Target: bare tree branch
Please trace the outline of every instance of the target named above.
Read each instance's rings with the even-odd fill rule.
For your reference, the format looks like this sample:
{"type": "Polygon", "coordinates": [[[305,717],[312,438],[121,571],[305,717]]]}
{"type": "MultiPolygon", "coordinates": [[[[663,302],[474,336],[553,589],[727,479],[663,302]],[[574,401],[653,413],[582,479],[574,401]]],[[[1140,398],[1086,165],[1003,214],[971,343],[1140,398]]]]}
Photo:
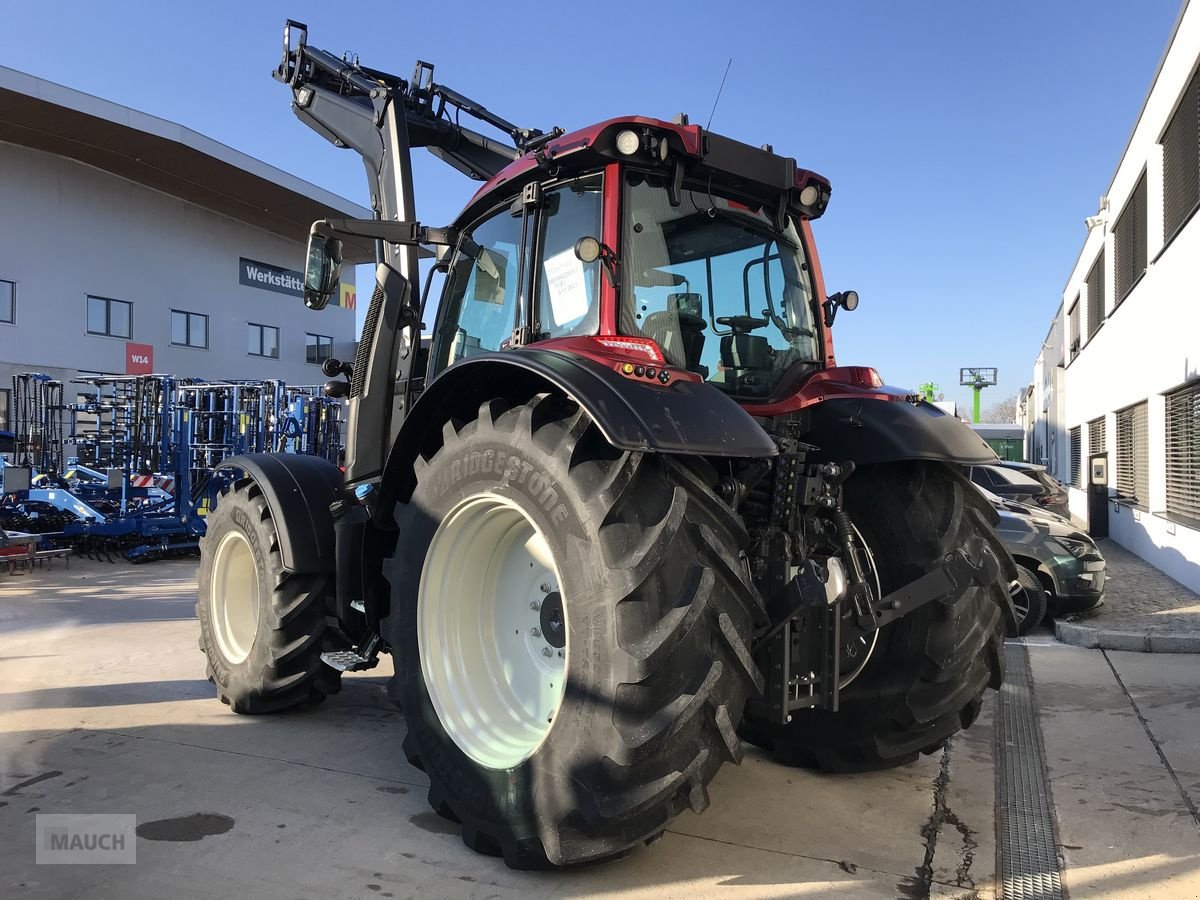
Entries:
{"type": "Polygon", "coordinates": [[[987,423],[1016,424],[1017,397],[1014,395],[987,408],[981,415],[981,421],[987,423]]]}

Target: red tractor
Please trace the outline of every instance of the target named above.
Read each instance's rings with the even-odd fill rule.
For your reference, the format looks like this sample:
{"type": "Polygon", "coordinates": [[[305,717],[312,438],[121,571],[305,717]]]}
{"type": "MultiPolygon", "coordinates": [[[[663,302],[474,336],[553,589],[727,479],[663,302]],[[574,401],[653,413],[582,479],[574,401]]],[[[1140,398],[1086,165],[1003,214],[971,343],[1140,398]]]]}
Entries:
{"type": "Polygon", "coordinates": [[[211,681],[236,713],[260,714],[315,703],[338,690],[342,671],[369,668],[390,651],[396,669],[388,691],[406,713],[405,755],[428,775],[430,806],[461,824],[465,844],[521,868],[607,859],[658,837],[678,812],[708,806],[707,786],[723,763],[740,761],[744,738],[786,762],[842,772],[900,765],[936,749],[978,715],[986,689],[1002,682],[1001,638],[1016,628],[1009,592],[1016,570],[993,531],[994,514],[958,470],[995,456],[968,427],[907,391],[887,386],[872,368],[836,366],[830,328],[839,309],[854,310],[857,294],[826,294],[811,229],[831,198],[829,181],[765,147],[757,149],[679,119],[617,118],[575,132],[522,130],[432,79],[433,67],[421,61],[408,81],[308,46],[305,26],[289,21],[277,78],[290,86],[295,115],[325,138],[364,158],[376,218],[320,221],[311,229],[304,303],[319,310],[335,290],[345,240],[376,242],[376,282],[354,364],[326,361],[327,393],[349,397],[349,428],[344,471],[317,458],[251,454],[227,462],[241,473],[210,516],[202,550],[198,612],[211,681]],[[414,217],[410,150],[422,146],[483,185],[449,228],[424,227],[414,217]],[[420,288],[417,254],[426,247],[445,276],[428,347],[421,340],[431,278],[420,288]],[[461,126],[465,114],[508,134],[511,145],[461,126]]]}

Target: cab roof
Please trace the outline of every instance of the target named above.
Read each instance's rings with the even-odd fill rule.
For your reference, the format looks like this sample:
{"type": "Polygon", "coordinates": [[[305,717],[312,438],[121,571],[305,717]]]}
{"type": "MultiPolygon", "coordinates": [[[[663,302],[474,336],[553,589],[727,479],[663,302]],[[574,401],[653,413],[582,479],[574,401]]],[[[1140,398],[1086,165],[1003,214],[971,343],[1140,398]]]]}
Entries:
{"type": "Polygon", "coordinates": [[[706,130],[700,126],[640,116],[622,116],[551,137],[532,147],[481,186],[458,217],[457,224],[465,224],[496,204],[513,199],[526,183],[551,175],[597,170],[608,163],[620,161],[669,169],[679,163],[688,177],[712,177],[727,187],[764,201],[786,203],[807,218],[816,218],[823,212],[831,191],[828,179],[799,167],[793,158],[776,155],[770,147],[757,148],[706,130]],[[638,151],[627,155],[616,148],[616,137],[624,131],[634,131],[641,139],[638,151]],[[799,204],[801,191],[811,184],[820,200],[811,204],[799,204]]]}

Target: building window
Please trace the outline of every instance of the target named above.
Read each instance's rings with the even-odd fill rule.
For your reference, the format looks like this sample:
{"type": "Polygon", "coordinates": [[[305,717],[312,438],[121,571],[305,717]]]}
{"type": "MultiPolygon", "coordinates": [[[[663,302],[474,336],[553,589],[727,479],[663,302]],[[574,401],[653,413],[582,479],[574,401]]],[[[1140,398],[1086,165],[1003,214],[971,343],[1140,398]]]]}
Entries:
{"type": "Polygon", "coordinates": [[[1116,221],[1114,228],[1115,266],[1115,307],[1123,301],[1147,267],[1147,222],[1146,177],[1143,173],[1123,211],[1116,221]]]}
{"type": "Polygon", "coordinates": [[[279,331],[277,327],[252,323],[248,324],[248,351],[250,355],[273,358],[279,358],[279,331]]]}
{"type": "Polygon", "coordinates": [[[171,344],[176,345],[204,349],[208,348],[208,315],[176,310],[171,311],[171,344]]]}
{"type": "Polygon", "coordinates": [[[310,333],[306,335],[306,362],[313,364],[319,364],[332,357],[332,337],[310,333]]]}
{"type": "Polygon", "coordinates": [[[1070,447],[1069,471],[1070,484],[1076,487],[1083,487],[1081,480],[1082,473],[1081,454],[1081,426],[1070,429],[1069,436],[1070,447]]]}
{"type": "Polygon", "coordinates": [[[1075,302],[1071,307],[1068,314],[1069,322],[1069,353],[1068,362],[1072,361],[1078,354],[1080,343],[1079,299],[1079,298],[1077,295],[1075,302]]]}
{"type": "Polygon", "coordinates": [[[9,430],[9,414],[11,391],[6,388],[0,388],[0,429],[9,430]]]}
{"type": "Polygon", "coordinates": [[[1200,379],[1180,389],[1166,395],[1166,510],[1169,516],[1183,519],[1200,526],[1200,379]]]}
{"type": "Polygon", "coordinates": [[[1089,455],[1104,453],[1106,452],[1106,441],[1105,418],[1102,416],[1088,422],[1088,437],[1089,455]]]}
{"type": "Polygon", "coordinates": [[[1103,249],[1089,272],[1086,282],[1088,297],[1088,331],[1089,341],[1096,332],[1104,318],[1105,308],[1105,280],[1104,276],[1105,254],[1103,249]]]}
{"type": "Polygon", "coordinates": [[[1163,152],[1163,193],[1164,241],[1170,241],[1188,219],[1200,203],[1200,130],[1198,126],[1198,106],[1200,102],[1200,70],[1192,78],[1184,92],[1177,109],[1164,131],[1161,141],[1163,152]]]}
{"type": "Polygon", "coordinates": [[[15,324],[15,310],[16,298],[15,283],[10,281],[0,280],[0,323],[15,324]]]}
{"type": "Polygon", "coordinates": [[[87,296],[87,333],[129,339],[131,335],[132,303],[109,298],[87,296]]]}
{"type": "Polygon", "coordinates": [[[1147,404],[1143,402],[1116,412],[1116,492],[1120,498],[1139,506],[1148,507],[1149,481],[1147,413],[1147,404]]]}

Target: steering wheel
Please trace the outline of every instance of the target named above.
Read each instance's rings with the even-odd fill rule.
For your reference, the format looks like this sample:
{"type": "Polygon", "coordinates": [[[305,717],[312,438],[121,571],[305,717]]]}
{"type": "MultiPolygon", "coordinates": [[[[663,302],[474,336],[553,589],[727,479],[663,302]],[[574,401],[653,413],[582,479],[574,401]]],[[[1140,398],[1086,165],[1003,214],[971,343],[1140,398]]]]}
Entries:
{"type": "Polygon", "coordinates": [[[740,315],[736,316],[727,316],[719,317],[715,320],[718,324],[727,326],[731,328],[735,334],[747,334],[756,329],[764,327],[768,324],[768,320],[745,315],[740,315]]]}

